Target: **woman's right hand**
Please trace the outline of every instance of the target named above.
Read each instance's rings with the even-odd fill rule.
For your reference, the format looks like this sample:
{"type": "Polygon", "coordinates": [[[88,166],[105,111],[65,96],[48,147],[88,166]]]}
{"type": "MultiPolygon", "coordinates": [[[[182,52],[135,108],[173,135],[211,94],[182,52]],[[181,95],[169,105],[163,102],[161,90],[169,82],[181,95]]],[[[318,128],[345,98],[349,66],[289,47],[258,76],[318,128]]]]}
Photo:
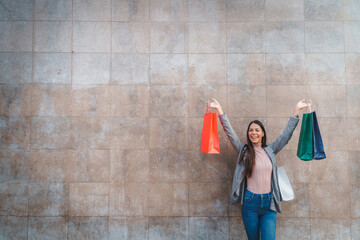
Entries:
{"type": "Polygon", "coordinates": [[[219,115],[225,114],[224,113],[220,104],[216,99],[212,98],[210,104],[210,108],[212,108],[216,109],[219,115]]]}

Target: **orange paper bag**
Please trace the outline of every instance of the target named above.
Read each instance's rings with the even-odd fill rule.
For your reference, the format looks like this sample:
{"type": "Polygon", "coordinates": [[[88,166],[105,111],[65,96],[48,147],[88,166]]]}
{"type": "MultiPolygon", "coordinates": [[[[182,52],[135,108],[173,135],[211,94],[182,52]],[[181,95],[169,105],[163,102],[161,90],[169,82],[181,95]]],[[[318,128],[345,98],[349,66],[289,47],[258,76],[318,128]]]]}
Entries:
{"type": "Polygon", "coordinates": [[[204,117],[202,134],[201,147],[201,152],[207,153],[210,154],[218,154],[220,153],[219,144],[219,139],[217,123],[217,116],[215,112],[209,112],[209,102],[208,104],[205,116],[204,117]]]}

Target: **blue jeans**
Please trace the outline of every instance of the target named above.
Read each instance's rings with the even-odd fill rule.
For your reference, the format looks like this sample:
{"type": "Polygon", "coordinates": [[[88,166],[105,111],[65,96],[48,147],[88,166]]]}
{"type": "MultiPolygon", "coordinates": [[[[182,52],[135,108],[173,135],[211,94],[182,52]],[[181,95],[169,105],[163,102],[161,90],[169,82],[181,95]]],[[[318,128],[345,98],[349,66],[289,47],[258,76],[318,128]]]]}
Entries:
{"type": "Polygon", "coordinates": [[[264,194],[255,194],[248,190],[245,191],[244,202],[241,208],[241,212],[243,221],[245,228],[247,234],[248,240],[259,240],[261,235],[261,240],[275,240],[276,234],[276,220],[277,212],[270,210],[270,205],[272,198],[271,192],[264,194]]]}

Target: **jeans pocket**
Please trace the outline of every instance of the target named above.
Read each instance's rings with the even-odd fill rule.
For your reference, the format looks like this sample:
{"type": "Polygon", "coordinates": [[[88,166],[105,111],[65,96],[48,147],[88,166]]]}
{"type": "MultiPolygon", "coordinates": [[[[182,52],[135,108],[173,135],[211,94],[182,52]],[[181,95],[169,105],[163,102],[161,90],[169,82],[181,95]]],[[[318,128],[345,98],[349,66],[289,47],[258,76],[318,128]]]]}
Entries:
{"type": "Polygon", "coordinates": [[[248,191],[245,192],[244,200],[248,202],[252,200],[254,196],[254,194],[248,191]]]}

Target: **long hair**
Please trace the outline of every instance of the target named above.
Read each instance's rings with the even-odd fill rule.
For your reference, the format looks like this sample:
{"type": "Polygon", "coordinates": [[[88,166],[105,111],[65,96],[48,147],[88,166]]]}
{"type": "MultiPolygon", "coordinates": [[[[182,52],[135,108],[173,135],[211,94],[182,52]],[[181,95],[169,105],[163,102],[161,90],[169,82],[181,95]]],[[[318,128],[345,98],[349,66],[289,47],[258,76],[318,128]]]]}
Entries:
{"type": "Polygon", "coordinates": [[[254,168],[255,164],[255,151],[252,143],[249,137],[249,130],[250,126],[254,123],[260,126],[263,132],[264,132],[264,136],[262,138],[261,145],[264,149],[267,145],[266,144],[266,132],[264,127],[262,123],[258,120],[254,120],[249,123],[246,134],[247,136],[247,143],[241,153],[240,157],[240,161],[244,161],[245,167],[244,171],[242,173],[244,177],[249,178],[251,177],[253,168],[254,168]],[[246,151],[246,159],[245,161],[244,157],[246,151]]]}

